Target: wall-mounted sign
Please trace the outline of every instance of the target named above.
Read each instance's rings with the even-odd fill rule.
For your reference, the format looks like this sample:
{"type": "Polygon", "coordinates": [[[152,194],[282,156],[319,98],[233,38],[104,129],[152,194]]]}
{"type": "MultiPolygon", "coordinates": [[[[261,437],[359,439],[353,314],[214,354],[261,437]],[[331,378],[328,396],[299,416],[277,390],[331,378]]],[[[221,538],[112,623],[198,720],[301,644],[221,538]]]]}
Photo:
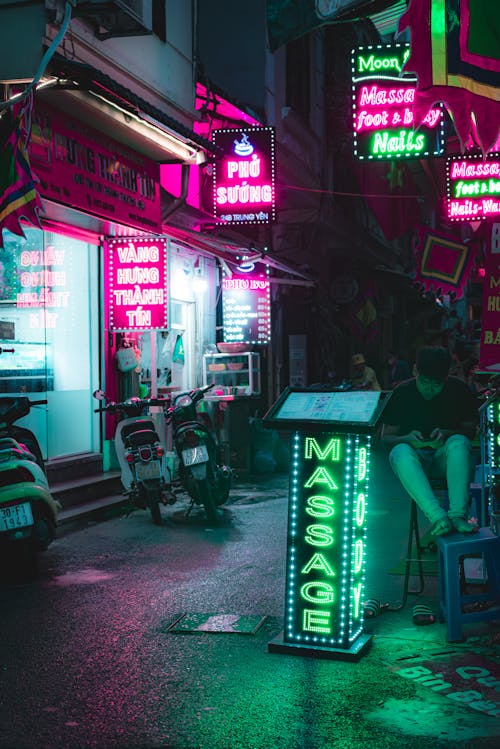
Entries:
{"type": "Polygon", "coordinates": [[[443,112],[440,106],[431,108],[422,122],[415,122],[413,108],[417,79],[413,74],[403,73],[403,67],[410,54],[410,47],[407,43],[359,47],[352,51],[353,126],[355,155],[360,159],[384,159],[419,158],[440,155],[443,151],[443,112]]]}
{"type": "Polygon", "coordinates": [[[265,275],[257,276],[239,275],[233,274],[232,278],[224,278],[222,290],[223,306],[223,337],[225,342],[267,343],[270,338],[270,281],[265,275]]]}
{"type": "Polygon", "coordinates": [[[37,105],[33,123],[32,135],[29,146],[29,152],[32,168],[39,180],[37,188],[43,197],[116,222],[151,232],[161,232],[160,179],[160,166],[124,145],[61,112],[37,105]]]}
{"type": "Polygon", "coordinates": [[[500,215],[500,153],[492,153],[483,159],[482,155],[451,157],[447,159],[447,208],[448,218],[453,221],[475,221],[485,219],[496,220],[500,215]]]}
{"type": "Polygon", "coordinates": [[[166,269],[167,261],[167,238],[145,237],[121,237],[108,239],[105,248],[105,289],[108,331],[150,330],[167,330],[167,274],[166,269]]]}
{"type": "Polygon", "coordinates": [[[276,214],[275,201],[275,133],[272,127],[249,127],[242,129],[222,129],[213,131],[213,141],[222,151],[222,156],[218,157],[214,164],[213,175],[213,208],[215,217],[221,222],[234,225],[241,224],[268,224],[275,221],[276,214]]]}

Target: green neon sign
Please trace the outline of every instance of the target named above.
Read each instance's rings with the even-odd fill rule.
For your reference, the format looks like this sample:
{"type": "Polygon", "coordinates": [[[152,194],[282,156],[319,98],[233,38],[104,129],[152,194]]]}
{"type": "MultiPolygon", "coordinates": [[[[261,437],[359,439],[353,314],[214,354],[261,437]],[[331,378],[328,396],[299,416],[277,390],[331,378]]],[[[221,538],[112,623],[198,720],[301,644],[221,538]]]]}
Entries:
{"type": "Polygon", "coordinates": [[[370,437],[366,435],[346,434],[339,435],[321,434],[312,436],[296,433],[293,440],[288,531],[285,627],[283,637],[286,643],[348,649],[362,632],[362,606],[366,557],[365,537],[366,525],[366,501],[369,477],[370,437]]]}

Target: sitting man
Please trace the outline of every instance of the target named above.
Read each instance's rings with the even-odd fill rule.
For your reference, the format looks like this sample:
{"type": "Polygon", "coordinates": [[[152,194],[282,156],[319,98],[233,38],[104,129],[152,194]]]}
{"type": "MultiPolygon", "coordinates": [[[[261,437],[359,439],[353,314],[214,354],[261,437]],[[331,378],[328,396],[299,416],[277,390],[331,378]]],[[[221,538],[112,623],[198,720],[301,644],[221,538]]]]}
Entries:
{"type": "Polygon", "coordinates": [[[389,457],[391,467],[408,493],[414,500],[432,524],[431,533],[437,537],[453,532],[470,533],[477,530],[476,526],[467,522],[467,513],[469,498],[469,485],[472,477],[473,465],[470,440],[476,433],[478,418],[476,398],[463,381],[448,376],[451,360],[447,350],[440,347],[423,347],[417,354],[415,370],[416,376],[396,387],[383,416],[382,443],[392,448],[389,457]],[[449,498],[448,515],[441,506],[430,485],[429,478],[446,478],[449,498]]]}

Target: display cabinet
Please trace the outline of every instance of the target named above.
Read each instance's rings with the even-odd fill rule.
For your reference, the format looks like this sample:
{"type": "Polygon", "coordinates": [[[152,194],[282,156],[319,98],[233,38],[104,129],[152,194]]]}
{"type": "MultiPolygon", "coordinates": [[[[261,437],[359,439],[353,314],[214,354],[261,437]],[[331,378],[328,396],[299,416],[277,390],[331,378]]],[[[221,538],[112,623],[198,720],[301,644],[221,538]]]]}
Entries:
{"type": "Polygon", "coordinates": [[[13,353],[3,351],[0,361],[0,393],[33,393],[50,391],[54,390],[54,375],[52,361],[52,351],[51,344],[45,343],[8,341],[8,348],[14,349],[13,353]]]}
{"type": "Polygon", "coordinates": [[[215,353],[203,354],[203,385],[215,384],[211,394],[242,396],[249,396],[260,395],[261,389],[260,354],[253,352],[246,352],[235,354],[215,353]]]}

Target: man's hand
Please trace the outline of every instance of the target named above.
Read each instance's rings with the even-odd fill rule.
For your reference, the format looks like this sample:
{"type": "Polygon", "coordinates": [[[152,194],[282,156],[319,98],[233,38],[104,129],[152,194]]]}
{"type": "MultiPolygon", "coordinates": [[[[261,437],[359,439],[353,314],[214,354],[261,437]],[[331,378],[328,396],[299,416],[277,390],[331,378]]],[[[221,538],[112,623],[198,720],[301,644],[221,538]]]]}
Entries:
{"type": "Polygon", "coordinates": [[[407,434],[407,442],[413,447],[423,447],[422,443],[424,442],[424,438],[422,433],[418,430],[413,430],[407,434]]]}
{"type": "Polygon", "coordinates": [[[435,428],[430,435],[430,441],[444,443],[444,442],[449,434],[449,431],[444,430],[440,428],[435,428]]]}

